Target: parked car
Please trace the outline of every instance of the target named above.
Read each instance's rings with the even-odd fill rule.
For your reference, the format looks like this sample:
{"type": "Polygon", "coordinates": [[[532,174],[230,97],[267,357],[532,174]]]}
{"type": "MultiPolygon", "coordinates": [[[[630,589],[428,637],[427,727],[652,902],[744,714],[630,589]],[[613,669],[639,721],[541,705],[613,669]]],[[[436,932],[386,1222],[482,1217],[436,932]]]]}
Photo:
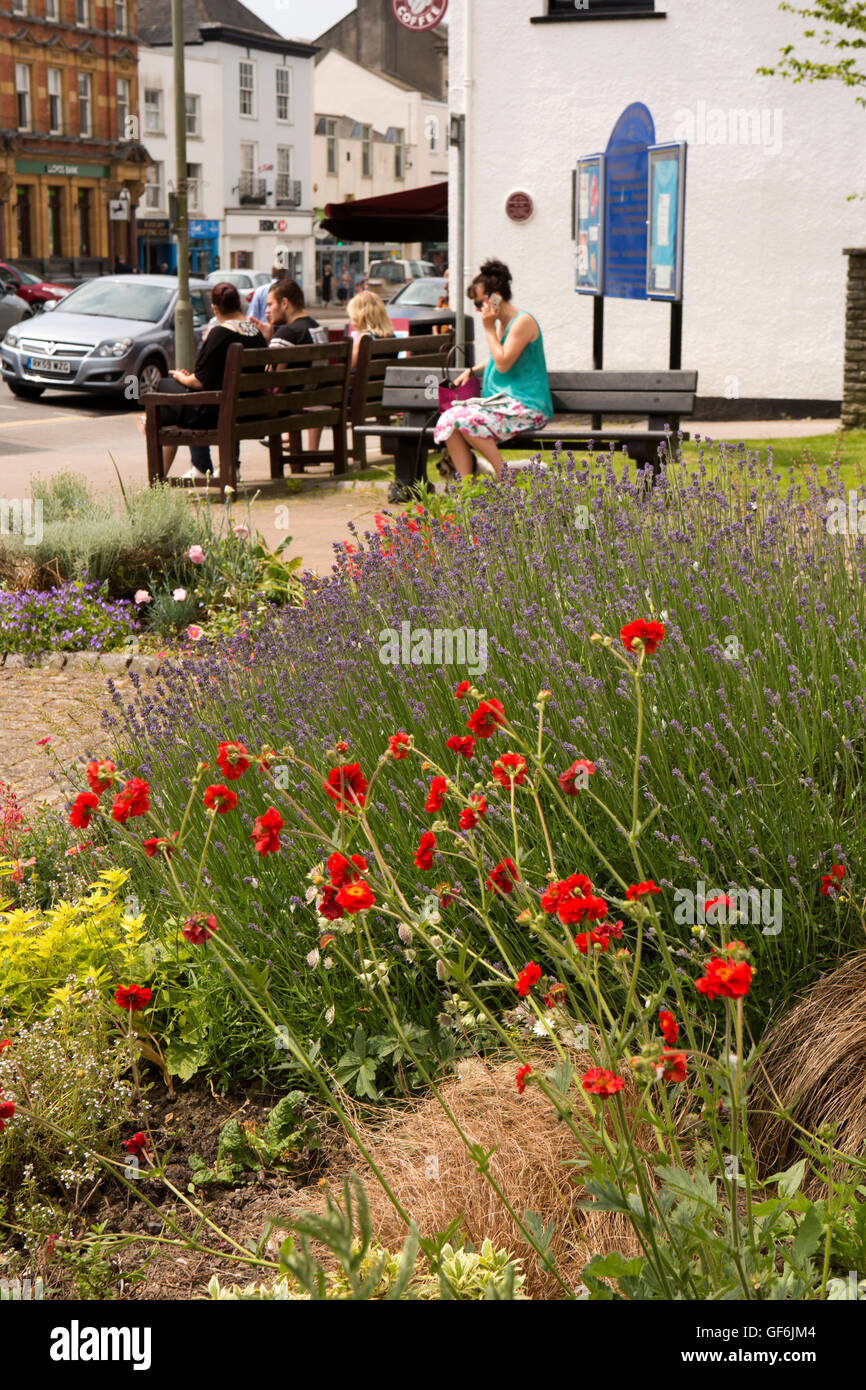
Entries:
{"type": "Polygon", "coordinates": [[[0,331],[4,332],[11,327],[32,314],[32,310],[25,300],[8,288],[6,284],[0,284],[0,331]]]}
{"type": "MultiPolygon", "coordinates": [[[[174,312],[177,296],[177,278],[161,275],[113,275],[87,281],[73,291],[55,308],[50,308],[21,324],[9,328],[0,345],[0,373],[14,395],[35,399],[47,389],[82,390],[117,396],[128,394],[130,399],[152,390],[174,364],[174,312]],[[138,382],[135,393],[127,391],[131,378],[138,382]]],[[[210,285],[205,281],[190,281],[194,336],[197,346],[210,313],[210,285]]]]}
{"type": "Polygon", "coordinates": [[[242,307],[246,310],[256,289],[263,283],[270,284],[271,276],[263,272],[251,270],[232,270],[226,271],[216,270],[209,273],[207,279],[211,284],[227,282],[236,286],[239,290],[242,307]]]}
{"type": "Polygon", "coordinates": [[[383,300],[388,301],[401,289],[415,279],[423,277],[435,277],[436,269],[431,262],[419,260],[390,259],[371,263],[368,276],[368,288],[380,295],[383,300]]]}
{"type": "Polygon", "coordinates": [[[436,308],[440,298],[448,296],[448,281],[443,277],[424,277],[411,281],[397,292],[386,304],[386,311],[391,320],[397,322],[423,319],[427,323],[441,323],[446,326],[456,324],[456,314],[452,308],[436,308]]]}
{"type": "Polygon", "coordinates": [[[0,262],[0,280],[11,284],[16,294],[30,305],[34,311],[46,302],[59,300],[70,292],[70,287],[47,281],[8,262],[0,262]]]}

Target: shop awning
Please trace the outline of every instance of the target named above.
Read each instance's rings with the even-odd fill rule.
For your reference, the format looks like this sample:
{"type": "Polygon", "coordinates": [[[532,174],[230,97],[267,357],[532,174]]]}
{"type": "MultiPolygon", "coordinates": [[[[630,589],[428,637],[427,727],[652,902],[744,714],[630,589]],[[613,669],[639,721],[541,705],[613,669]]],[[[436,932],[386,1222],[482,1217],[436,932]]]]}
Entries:
{"type": "Polygon", "coordinates": [[[442,182],[383,196],[325,205],[325,216],[320,225],[339,239],[359,241],[388,240],[400,242],[445,241],[448,236],[448,183],[442,182]]]}

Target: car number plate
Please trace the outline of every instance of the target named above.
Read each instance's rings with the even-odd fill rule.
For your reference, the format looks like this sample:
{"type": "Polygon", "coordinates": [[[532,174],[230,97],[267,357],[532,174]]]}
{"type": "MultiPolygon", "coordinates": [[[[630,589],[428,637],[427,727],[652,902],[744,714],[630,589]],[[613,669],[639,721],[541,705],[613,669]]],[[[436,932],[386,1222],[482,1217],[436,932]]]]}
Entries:
{"type": "Polygon", "coordinates": [[[71,373],[73,364],[69,361],[47,358],[31,357],[27,359],[27,371],[46,372],[71,373]]]}

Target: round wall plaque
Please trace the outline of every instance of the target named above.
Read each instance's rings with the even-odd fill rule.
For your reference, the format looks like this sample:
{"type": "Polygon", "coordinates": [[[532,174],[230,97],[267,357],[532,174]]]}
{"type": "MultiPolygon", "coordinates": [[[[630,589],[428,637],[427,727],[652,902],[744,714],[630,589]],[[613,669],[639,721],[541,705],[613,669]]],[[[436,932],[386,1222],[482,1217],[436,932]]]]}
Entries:
{"type": "Polygon", "coordinates": [[[508,195],[505,205],[505,211],[510,220],[517,223],[524,223],[529,221],[535,213],[533,198],[524,191],[514,191],[508,195]]]}
{"type": "Polygon", "coordinates": [[[404,27],[415,32],[431,29],[440,23],[446,13],[448,0],[392,0],[392,12],[395,19],[404,27]]]}

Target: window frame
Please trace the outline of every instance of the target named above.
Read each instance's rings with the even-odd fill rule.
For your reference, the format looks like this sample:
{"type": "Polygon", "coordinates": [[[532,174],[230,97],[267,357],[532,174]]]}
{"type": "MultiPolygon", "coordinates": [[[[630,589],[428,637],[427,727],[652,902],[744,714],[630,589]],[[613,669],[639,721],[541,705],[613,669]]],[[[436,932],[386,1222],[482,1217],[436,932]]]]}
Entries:
{"type": "Polygon", "coordinates": [[[32,81],[30,64],[22,62],[15,62],[16,126],[17,130],[24,132],[32,131],[33,125],[32,81]],[[24,100],[26,116],[26,121],[21,121],[22,109],[22,97],[24,100]],[[19,74],[24,74],[24,85],[19,85],[19,74]]]}
{"type": "Polygon", "coordinates": [[[373,130],[372,125],[361,125],[361,176],[367,178],[373,178],[373,130]]]}
{"type": "Polygon", "coordinates": [[[91,18],[90,7],[90,0],[75,0],[74,9],[74,23],[75,27],[84,28],[90,27],[91,18]],[[83,11],[83,18],[79,18],[79,10],[83,11]]]}
{"type": "Polygon", "coordinates": [[[589,4],[599,7],[592,10],[577,8],[578,0],[547,0],[544,14],[530,17],[530,22],[534,24],[582,22],[594,22],[607,20],[666,19],[666,13],[655,9],[655,0],[588,0],[589,4]]]}
{"type": "Polygon", "coordinates": [[[238,95],[239,99],[238,110],[239,116],[244,119],[256,119],[256,79],[255,62],[251,59],[238,59],[238,95]],[[248,88],[242,84],[242,75],[245,69],[249,69],[251,84],[248,88]],[[244,103],[243,98],[248,91],[250,111],[243,110],[244,103]]]}
{"type": "Polygon", "coordinates": [[[275,187],[274,192],[275,202],[279,204],[280,194],[280,180],[284,179],[287,186],[286,200],[291,196],[291,185],[294,180],[295,154],[294,145],[277,145],[275,159],[275,187]],[[281,169],[281,158],[284,154],[288,156],[286,170],[281,169]]]}
{"type": "Polygon", "coordinates": [[[200,162],[193,163],[187,162],[186,169],[187,195],[187,203],[188,211],[200,213],[202,208],[202,192],[203,184],[202,171],[203,167],[200,162]],[[194,185],[194,196],[190,196],[190,187],[194,185]],[[190,170],[197,170],[198,174],[192,174],[190,170]]]}
{"type": "Polygon", "coordinates": [[[406,171],[406,153],[405,128],[395,128],[394,151],[394,180],[405,181],[406,171]]]}
{"type": "Polygon", "coordinates": [[[337,124],[336,119],[326,118],[325,126],[326,142],[326,175],[336,176],[338,171],[338,147],[337,124]]]}
{"type": "Polygon", "coordinates": [[[144,102],[144,135],[159,135],[165,133],[163,120],[164,114],[164,104],[163,100],[164,88],[143,88],[144,102]],[[158,100],[156,107],[157,126],[151,127],[148,123],[148,118],[154,111],[153,104],[147,102],[148,95],[157,96],[158,100]]]}
{"type": "Polygon", "coordinates": [[[12,15],[16,17],[25,17],[29,14],[28,7],[28,0],[11,0],[10,7],[12,15]]]}
{"type": "Polygon", "coordinates": [[[93,91],[93,82],[92,75],[88,72],[84,72],[79,70],[77,74],[77,103],[78,133],[81,138],[92,138],[94,132],[93,91]],[[85,129],[82,122],[82,84],[86,84],[86,94],[84,103],[87,114],[87,125],[85,129]]]}
{"type": "Polygon", "coordinates": [[[47,106],[48,120],[48,134],[64,134],[63,87],[63,68],[47,67],[46,84],[47,106]],[[52,120],[52,103],[56,99],[58,106],[58,120],[55,125],[52,120]],[[51,83],[52,75],[56,75],[58,91],[56,93],[51,91],[51,83]]]}
{"type": "Polygon", "coordinates": [[[165,161],[154,161],[148,167],[145,177],[144,202],[145,211],[164,211],[166,206],[165,201],[165,184],[164,177],[165,161]],[[156,199],[152,201],[149,195],[155,191],[156,199]],[[153,173],[157,173],[155,179],[148,177],[153,173]]]}
{"type": "Polygon", "coordinates": [[[202,138],[201,121],[201,94],[185,93],[185,124],[187,138],[202,138]],[[194,129],[190,125],[190,120],[191,114],[194,118],[194,129]],[[190,110],[190,102],[195,104],[190,110]]]}
{"type": "Polygon", "coordinates": [[[128,33],[129,11],[127,0],[113,0],[112,9],[113,32],[123,34],[128,33]],[[118,25],[117,21],[119,9],[122,13],[122,26],[118,25]]]}
{"type": "Polygon", "coordinates": [[[44,18],[48,21],[58,21],[59,17],[59,0],[45,0],[45,7],[44,18]]]}
{"type": "Polygon", "coordinates": [[[120,141],[129,138],[126,133],[128,119],[131,115],[132,85],[129,79],[118,76],[115,80],[116,114],[117,118],[117,137],[120,141]],[[126,88],[125,101],[121,100],[121,86],[126,88]],[[121,120],[121,108],[125,112],[124,116],[121,120]]]}
{"type": "Polygon", "coordinates": [[[285,64],[275,66],[275,100],[276,120],[282,124],[293,124],[293,98],[294,94],[293,69],[285,64]],[[287,115],[280,116],[280,106],[281,98],[285,100],[287,115]],[[285,75],[287,90],[281,93],[280,86],[281,75],[285,75]]]}

